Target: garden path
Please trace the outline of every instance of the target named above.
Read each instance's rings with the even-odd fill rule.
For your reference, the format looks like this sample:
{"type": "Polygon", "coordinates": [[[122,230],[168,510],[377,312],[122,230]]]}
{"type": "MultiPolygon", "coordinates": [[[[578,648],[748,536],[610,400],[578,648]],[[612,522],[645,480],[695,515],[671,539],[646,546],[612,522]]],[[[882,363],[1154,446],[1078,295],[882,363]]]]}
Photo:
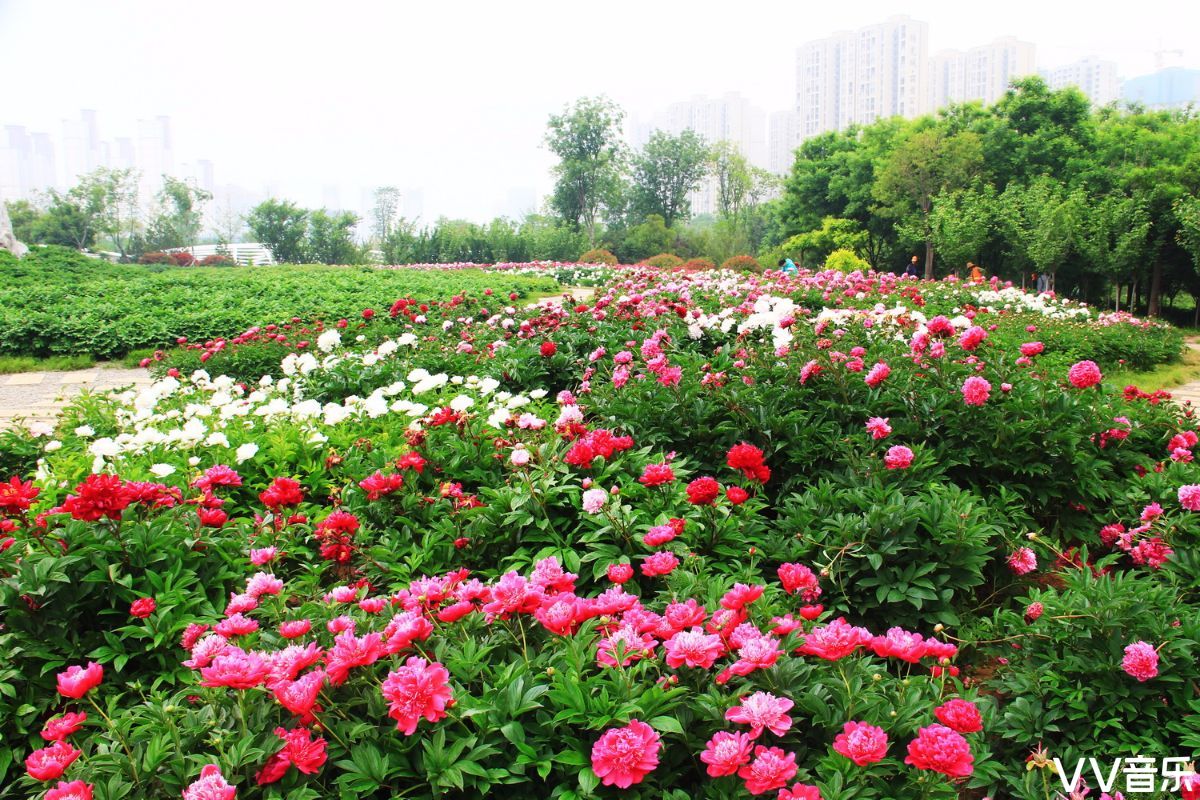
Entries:
{"type": "Polygon", "coordinates": [[[10,428],[18,424],[53,423],[64,404],[86,388],[92,391],[149,385],[153,381],[147,369],[129,369],[110,364],[100,363],[88,369],[69,371],[54,371],[19,373],[0,376],[0,429],[10,428]]]}
{"type": "MultiPolygon", "coordinates": [[[[1195,407],[1200,408],[1200,381],[1195,381],[1169,390],[1174,399],[1179,402],[1189,402],[1195,407]]],[[[1195,351],[1200,351],[1200,342],[1194,341],[1187,341],[1185,345],[1195,351]]]]}

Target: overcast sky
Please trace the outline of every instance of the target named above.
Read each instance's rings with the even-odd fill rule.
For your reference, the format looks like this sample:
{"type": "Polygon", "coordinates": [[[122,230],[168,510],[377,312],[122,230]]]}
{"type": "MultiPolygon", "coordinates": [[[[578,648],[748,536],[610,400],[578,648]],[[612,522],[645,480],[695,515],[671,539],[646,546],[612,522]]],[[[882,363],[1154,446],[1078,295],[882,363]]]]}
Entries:
{"type": "Polygon", "coordinates": [[[339,186],[343,205],[356,206],[361,188],[387,183],[423,189],[425,219],[441,214],[483,219],[507,208],[512,190],[547,190],[551,160],[541,143],[547,117],[578,96],[605,93],[634,116],[646,118],[670,103],[694,95],[741,91],[768,112],[788,108],[794,95],[795,49],[801,42],[903,13],[930,23],[930,51],[977,45],[1010,34],[1037,44],[1039,66],[1056,66],[1091,54],[1117,61],[1122,78],[1154,71],[1157,50],[1183,50],[1166,56],[1166,63],[1200,68],[1200,3],[1195,0],[1088,0],[997,0],[975,3],[912,0],[832,2],[622,0],[530,2],[228,0],[0,0],[0,125],[15,124],[61,136],[61,120],[87,107],[99,111],[101,138],[134,135],[137,118],[170,115],[176,162],[208,157],[215,163],[217,181],[259,190],[267,183],[304,204],[320,205],[324,186],[339,186]]]}

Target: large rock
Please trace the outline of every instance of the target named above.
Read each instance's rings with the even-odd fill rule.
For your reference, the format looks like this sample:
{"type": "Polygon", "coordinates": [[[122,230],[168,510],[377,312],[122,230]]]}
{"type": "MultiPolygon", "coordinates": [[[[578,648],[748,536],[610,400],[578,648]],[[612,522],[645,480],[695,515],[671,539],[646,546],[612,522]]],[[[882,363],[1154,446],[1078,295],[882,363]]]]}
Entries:
{"type": "Polygon", "coordinates": [[[17,240],[14,234],[7,209],[7,205],[2,196],[0,196],[0,250],[5,250],[11,252],[19,258],[29,251],[27,246],[17,240]]]}

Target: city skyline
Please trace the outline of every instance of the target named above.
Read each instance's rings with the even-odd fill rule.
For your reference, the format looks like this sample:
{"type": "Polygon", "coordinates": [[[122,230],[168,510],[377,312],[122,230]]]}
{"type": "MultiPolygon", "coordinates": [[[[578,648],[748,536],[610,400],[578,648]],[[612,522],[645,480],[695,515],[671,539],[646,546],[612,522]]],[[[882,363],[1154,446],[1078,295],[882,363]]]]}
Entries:
{"type": "MultiPolygon", "coordinates": [[[[441,50],[416,35],[398,49],[374,26],[357,25],[360,46],[336,41],[350,32],[355,14],[320,15],[318,5],[288,4],[288,16],[277,3],[256,4],[235,28],[216,26],[221,16],[137,3],[116,6],[99,3],[74,6],[89,37],[66,30],[61,46],[95,52],[95,74],[75,75],[48,63],[42,92],[24,83],[15,87],[0,117],[0,135],[7,126],[21,126],[43,151],[63,119],[90,108],[99,114],[100,138],[113,142],[113,161],[137,138],[138,120],[170,119],[174,169],[207,160],[219,203],[221,186],[239,188],[249,195],[268,191],[316,207],[333,197],[360,214],[363,195],[377,185],[395,184],[420,201],[423,222],[444,215],[478,220],[525,211],[550,189],[553,158],[542,145],[546,119],[579,96],[605,94],[626,109],[629,130],[687,98],[739,94],[766,118],[758,163],[777,172],[795,129],[796,53],[805,43],[876,25],[896,14],[882,3],[865,3],[855,10],[809,9],[775,12],[753,2],[714,25],[717,5],[689,4],[692,16],[673,21],[672,34],[695,43],[697,52],[721,39],[744,48],[755,34],[750,58],[701,55],[674,61],[610,42],[608,55],[581,54],[564,45],[571,20],[548,16],[552,4],[522,4],[523,20],[508,19],[496,9],[467,2],[454,7],[479,22],[441,50]],[[216,59],[152,60],[141,48],[163,23],[183,23],[199,42],[215,36],[240,57],[232,64],[216,59]],[[269,31],[271,40],[319,45],[338,57],[274,72],[261,42],[269,31]],[[122,48],[106,52],[94,42],[122,23],[122,48]],[[763,30],[776,26],[778,42],[763,42],[763,30]]],[[[1005,38],[1037,47],[1037,69],[1045,73],[1091,57],[1113,62],[1120,78],[1148,77],[1157,66],[1200,65],[1200,48],[1183,34],[1200,12],[1166,3],[1144,3],[1138,16],[1118,26],[1025,2],[983,12],[969,24],[949,13],[949,3],[912,2],[906,15],[928,26],[927,57],[957,50],[964,58],[1005,38]]],[[[9,74],[33,52],[31,35],[54,19],[40,4],[0,0],[0,62],[9,74]]],[[[402,18],[371,5],[366,8],[382,29],[447,30],[449,15],[423,7],[402,18]]],[[[600,42],[614,32],[617,22],[602,19],[589,29],[600,42]]],[[[664,20],[668,12],[651,9],[645,24],[664,20]]],[[[62,169],[70,158],[64,145],[55,152],[62,169]]],[[[931,96],[936,83],[928,75],[922,91],[931,96]]],[[[1167,90],[1142,89],[1157,98],[1167,90]]]]}

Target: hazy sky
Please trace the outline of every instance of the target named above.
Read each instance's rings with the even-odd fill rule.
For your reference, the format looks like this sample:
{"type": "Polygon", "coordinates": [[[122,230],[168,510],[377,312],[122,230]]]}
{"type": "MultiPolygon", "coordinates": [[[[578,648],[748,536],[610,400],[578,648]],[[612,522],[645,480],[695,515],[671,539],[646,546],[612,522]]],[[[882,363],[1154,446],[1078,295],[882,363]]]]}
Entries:
{"type": "Polygon", "coordinates": [[[977,45],[1007,34],[1036,43],[1039,66],[1056,66],[1091,54],[1117,61],[1122,78],[1154,71],[1156,49],[1184,51],[1166,56],[1167,63],[1200,68],[1200,3],[1193,0],[1089,0],[994,0],[982,3],[911,0],[836,2],[609,0],[602,2],[411,2],[220,0],[181,2],[174,0],[0,0],[0,124],[19,124],[61,136],[61,120],[87,107],[99,111],[102,139],[134,134],[136,119],[164,114],[172,117],[176,162],[209,157],[216,165],[216,180],[259,190],[268,182],[299,202],[319,206],[324,186],[339,185],[344,205],[357,205],[360,187],[384,184],[423,188],[426,219],[442,214],[482,219],[506,208],[511,189],[548,189],[551,159],[541,144],[547,117],[578,96],[605,93],[642,119],[678,99],[738,90],[769,112],[790,107],[794,93],[795,49],[801,42],[905,13],[930,24],[930,51],[977,45]]]}

